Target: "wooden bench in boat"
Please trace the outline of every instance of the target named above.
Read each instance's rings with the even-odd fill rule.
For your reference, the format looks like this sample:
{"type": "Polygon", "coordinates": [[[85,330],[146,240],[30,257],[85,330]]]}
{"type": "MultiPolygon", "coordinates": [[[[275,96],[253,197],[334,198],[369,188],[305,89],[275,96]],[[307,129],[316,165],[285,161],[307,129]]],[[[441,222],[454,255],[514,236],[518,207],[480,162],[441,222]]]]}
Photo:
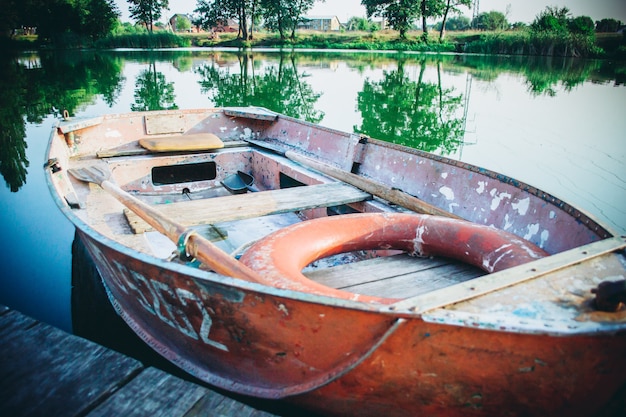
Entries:
{"type": "MultiPolygon", "coordinates": [[[[372,198],[370,194],[349,185],[338,182],[329,183],[298,187],[219,197],[209,199],[195,200],[158,205],[158,210],[168,217],[176,218],[180,223],[190,226],[246,219],[268,215],[297,211],[315,208],[336,206],[368,200],[372,198]]],[[[153,229],[133,212],[127,209],[124,212],[130,226],[134,233],[142,233],[153,229]]]]}

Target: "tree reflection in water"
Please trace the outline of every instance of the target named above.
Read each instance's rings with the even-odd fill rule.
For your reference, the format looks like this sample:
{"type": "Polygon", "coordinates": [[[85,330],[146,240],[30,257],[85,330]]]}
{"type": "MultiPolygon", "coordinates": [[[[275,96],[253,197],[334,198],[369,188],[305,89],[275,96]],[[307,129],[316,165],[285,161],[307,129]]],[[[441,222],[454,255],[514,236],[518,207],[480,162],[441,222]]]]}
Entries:
{"type": "MultiPolygon", "coordinates": [[[[336,91],[316,91],[308,76],[340,64],[363,80],[355,98],[356,110],[363,121],[354,130],[372,137],[445,155],[453,153],[463,145],[465,113],[471,91],[461,92],[441,80],[447,74],[463,74],[470,79],[490,82],[506,72],[522,79],[530,96],[552,96],[570,91],[584,82],[624,84],[623,68],[610,61],[462,55],[381,54],[360,52],[296,51],[176,51],[119,51],[77,52],[59,51],[22,54],[16,57],[5,53],[0,60],[0,106],[0,173],[11,191],[17,192],[25,183],[29,166],[26,150],[26,123],[39,124],[49,115],[60,116],[66,109],[71,116],[79,115],[86,106],[100,102],[117,112],[174,109],[178,108],[177,99],[182,103],[189,93],[189,85],[171,81],[157,67],[171,68],[194,77],[199,92],[207,99],[206,106],[259,106],[314,123],[322,121],[327,111],[340,112],[346,110],[324,107],[319,100],[322,94],[336,91]],[[125,103],[123,97],[126,63],[150,64],[135,78],[133,101],[125,103]],[[383,79],[377,80],[362,76],[365,71],[381,71],[383,79]]],[[[204,106],[201,101],[193,106],[204,106]]]]}

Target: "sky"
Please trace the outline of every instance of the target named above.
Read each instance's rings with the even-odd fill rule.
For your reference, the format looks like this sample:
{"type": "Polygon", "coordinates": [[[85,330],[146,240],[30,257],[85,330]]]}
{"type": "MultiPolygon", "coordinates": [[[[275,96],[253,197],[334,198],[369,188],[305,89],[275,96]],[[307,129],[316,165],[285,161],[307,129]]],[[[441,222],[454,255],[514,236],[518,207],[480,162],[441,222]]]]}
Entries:
{"type": "MultiPolygon", "coordinates": [[[[574,17],[583,15],[591,17],[595,21],[605,18],[613,18],[626,23],[626,0],[480,0],[480,12],[498,11],[503,13],[507,16],[507,20],[512,23],[518,22],[531,23],[538,14],[548,6],[567,7],[574,17]]],[[[314,15],[336,15],[341,22],[346,22],[351,16],[366,17],[365,9],[361,4],[361,0],[328,0],[324,2],[318,1],[309,14],[314,15]]],[[[175,13],[192,13],[196,6],[196,0],[169,0],[169,12],[163,14],[168,17],[175,13]]],[[[115,0],[122,15],[122,21],[128,21],[128,3],[124,0],[115,0]]],[[[471,18],[472,10],[463,6],[464,14],[471,18]]]]}

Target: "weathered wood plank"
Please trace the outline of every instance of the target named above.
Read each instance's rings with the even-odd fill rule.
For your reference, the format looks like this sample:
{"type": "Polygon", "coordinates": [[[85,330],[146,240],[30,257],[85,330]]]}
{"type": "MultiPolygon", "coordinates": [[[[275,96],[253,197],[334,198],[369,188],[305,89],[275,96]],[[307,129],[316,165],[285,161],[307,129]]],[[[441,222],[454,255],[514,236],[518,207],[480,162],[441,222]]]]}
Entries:
{"type": "Polygon", "coordinates": [[[232,416],[269,417],[275,415],[263,410],[274,406],[275,401],[256,407],[223,395],[191,380],[182,379],[153,367],[147,368],[138,361],[84,339],[69,334],[0,305],[0,416],[24,417],[33,416],[86,417],[117,416],[158,417],[232,416]]]}
{"type": "Polygon", "coordinates": [[[456,262],[450,262],[433,268],[423,270],[408,274],[392,277],[385,280],[381,280],[354,286],[347,288],[351,291],[361,294],[387,297],[401,299],[412,297],[424,294],[463,282],[485,274],[482,271],[469,265],[456,262]]]}
{"type": "Polygon", "coordinates": [[[404,298],[414,296],[472,279],[484,273],[476,268],[456,261],[439,257],[433,258],[417,258],[402,254],[395,256],[376,258],[329,268],[306,272],[306,276],[320,283],[334,288],[346,290],[361,294],[395,298],[404,298]]]}
{"type": "MultiPolygon", "coordinates": [[[[106,417],[115,415],[128,417],[139,416],[165,417],[186,415],[205,395],[210,395],[212,392],[198,385],[175,377],[154,368],[148,368],[110,397],[91,412],[88,417],[106,417]]],[[[215,393],[214,397],[218,398],[219,402],[223,401],[225,397],[215,393]]]]}
{"type": "MultiPolygon", "coordinates": [[[[341,183],[329,183],[308,186],[226,196],[210,199],[179,202],[157,206],[158,210],[166,216],[174,219],[178,222],[189,226],[203,224],[211,224],[228,221],[239,220],[294,211],[352,203],[369,199],[371,195],[351,186],[341,183]]],[[[129,210],[124,211],[132,230],[136,233],[141,233],[152,230],[150,226],[129,210]]]]}
{"type": "Polygon", "coordinates": [[[12,310],[2,315],[0,327],[0,396],[0,416],[39,416],[43,415],[66,416],[74,416],[84,413],[92,403],[96,403],[108,396],[143,368],[140,362],[77,337],[70,337],[63,331],[41,323],[12,310]]]}
{"type": "Polygon", "coordinates": [[[466,300],[526,281],[540,277],[578,263],[622,249],[626,248],[626,237],[614,237],[586,245],[540,259],[536,261],[480,277],[470,281],[461,283],[428,293],[405,299],[390,306],[393,310],[408,310],[415,312],[422,313],[432,309],[452,304],[466,300]]]}
{"type": "Polygon", "coordinates": [[[321,284],[335,288],[342,289],[399,276],[414,273],[445,264],[447,262],[441,258],[422,258],[412,257],[405,254],[391,256],[374,258],[365,260],[322,269],[308,271],[303,273],[309,278],[321,284]]]}

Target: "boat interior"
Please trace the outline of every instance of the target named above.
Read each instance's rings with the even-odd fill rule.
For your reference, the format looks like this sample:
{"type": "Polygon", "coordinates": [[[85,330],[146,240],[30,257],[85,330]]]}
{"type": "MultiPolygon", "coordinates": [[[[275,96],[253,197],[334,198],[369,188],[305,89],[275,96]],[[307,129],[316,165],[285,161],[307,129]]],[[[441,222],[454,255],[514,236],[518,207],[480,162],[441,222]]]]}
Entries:
{"type": "MultiPolygon", "coordinates": [[[[95,153],[80,153],[72,157],[71,166],[75,168],[106,165],[111,174],[111,179],[123,189],[144,202],[154,206],[168,217],[191,228],[234,257],[239,258],[249,246],[273,232],[291,224],[320,217],[363,212],[403,212],[407,210],[269,150],[256,147],[245,140],[224,141],[224,147],[207,151],[192,151],[150,152],[135,142],[95,153]]],[[[422,258],[391,250],[348,252],[316,261],[302,270],[306,276],[324,285],[360,294],[394,298],[410,297],[484,275],[481,269],[451,259],[436,257],[422,258]]],[[[175,257],[176,245],[96,185],[83,182],[69,176],[68,190],[64,193],[69,206],[82,209],[74,212],[104,235],[122,244],[145,253],[174,262],[184,262],[175,257]]],[[[185,262],[191,266],[206,268],[194,262],[185,262]]]]}
{"type": "MultiPolygon", "coordinates": [[[[342,253],[314,261],[302,270],[305,276],[325,286],[367,296],[411,300],[396,307],[415,308],[416,298],[433,296],[435,300],[423,304],[423,310],[475,295],[480,276],[483,294],[568,265],[588,261],[594,276],[578,268],[590,288],[620,268],[618,259],[607,268],[591,261],[624,246],[623,238],[606,239],[613,235],[586,215],[563,202],[539,190],[493,172],[450,160],[328,129],[266,111],[246,110],[205,110],[105,116],[89,120],[63,121],[54,131],[49,153],[52,184],[73,214],[105,237],[142,253],[202,269],[210,269],[196,261],[180,260],[178,245],[154,229],[98,185],[68,175],[69,168],[104,167],[118,187],[161,212],[164,216],[198,233],[235,258],[240,258],[252,245],[284,227],[307,220],[351,213],[402,212],[434,213],[407,208],[406,204],[344,179],[335,172],[320,168],[319,162],[355,177],[372,179],[382,187],[412,197],[445,216],[464,218],[478,224],[495,225],[527,239],[551,255],[519,272],[488,274],[481,269],[446,257],[418,257],[396,250],[371,250],[342,253]],[[303,161],[294,155],[311,155],[318,165],[303,161]],[[435,294],[455,289],[440,300],[435,294]],[[194,147],[198,138],[209,146],[194,147]]],[[[540,290],[545,298],[555,297],[559,285],[554,284],[555,291],[540,290]]],[[[565,273],[554,277],[569,282],[565,273]]]]}

